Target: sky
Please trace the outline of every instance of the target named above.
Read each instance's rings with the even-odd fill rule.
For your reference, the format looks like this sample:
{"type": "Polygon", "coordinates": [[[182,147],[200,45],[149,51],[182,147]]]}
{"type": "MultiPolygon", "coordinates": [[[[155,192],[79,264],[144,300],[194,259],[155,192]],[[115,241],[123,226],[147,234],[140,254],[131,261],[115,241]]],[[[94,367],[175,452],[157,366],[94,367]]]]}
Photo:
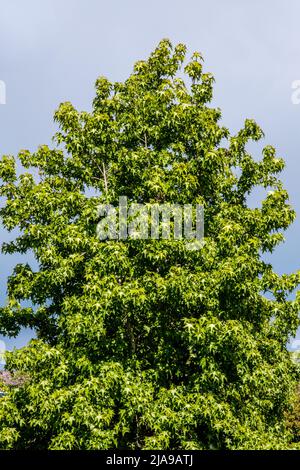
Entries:
{"type": "MultiPolygon", "coordinates": [[[[275,146],[279,155],[284,157],[287,165],[282,178],[298,217],[293,225],[286,233],[286,240],[269,259],[278,273],[288,273],[300,269],[300,185],[298,181],[300,168],[300,105],[292,102],[292,84],[300,79],[300,2],[296,0],[247,0],[184,0],[108,0],[0,0],[0,155],[13,154],[24,148],[34,151],[40,144],[51,144],[51,139],[56,130],[52,115],[62,101],[71,101],[79,110],[90,110],[94,92],[94,82],[98,76],[105,75],[112,81],[122,81],[131,73],[134,62],[146,58],[162,38],[169,38],[174,44],[181,42],[186,44],[190,53],[200,50],[205,60],[204,70],[213,73],[216,81],[213,104],[222,109],[222,123],[234,133],[241,127],[246,118],[254,118],[265,132],[264,145],[270,144],[275,146]],[[5,84],[5,105],[1,100],[5,84]]],[[[7,277],[16,263],[24,261],[24,257],[0,255],[0,305],[5,302],[7,277]]],[[[26,330],[16,339],[0,338],[8,349],[25,345],[32,333],[26,330]]],[[[5,232],[0,225],[0,241],[9,240],[13,235],[5,232]]],[[[250,147],[254,154],[260,156],[261,145],[250,147]]],[[[300,333],[297,337],[300,346],[300,333]]]]}

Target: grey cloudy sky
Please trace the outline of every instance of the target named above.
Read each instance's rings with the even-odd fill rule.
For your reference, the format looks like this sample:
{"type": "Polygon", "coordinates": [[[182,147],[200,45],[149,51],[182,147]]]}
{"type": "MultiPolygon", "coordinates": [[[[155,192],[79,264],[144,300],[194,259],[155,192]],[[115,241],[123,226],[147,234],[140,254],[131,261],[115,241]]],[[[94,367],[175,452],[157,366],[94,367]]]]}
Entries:
{"type": "MultiPolygon", "coordinates": [[[[271,259],[278,272],[290,272],[300,268],[300,186],[298,181],[300,168],[300,105],[293,105],[291,99],[293,80],[300,80],[300,2],[296,0],[212,0],[208,1],[198,0],[108,0],[0,0],[0,79],[6,83],[6,105],[0,105],[0,154],[15,154],[21,148],[35,149],[40,143],[50,144],[55,128],[52,121],[53,112],[61,101],[70,101],[80,109],[90,109],[95,79],[100,75],[105,75],[111,80],[122,81],[131,72],[133,63],[149,54],[161,38],[168,37],[174,42],[185,42],[191,53],[195,50],[201,51],[205,59],[205,69],[213,73],[216,79],[214,103],[223,110],[223,122],[233,133],[242,126],[245,118],[255,118],[265,132],[265,144],[273,144],[288,163],[283,178],[292,203],[299,215],[297,220],[286,234],[286,243],[277,249],[271,259]]],[[[19,257],[8,258],[1,255],[0,303],[4,302],[6,277],[19,257]]],[[[8,347],[24,345],[30,334],[25,331],[18,339],[6,341],[8,347]]],[[[2,240],[10,237],[0,229],[2,240]]]]}

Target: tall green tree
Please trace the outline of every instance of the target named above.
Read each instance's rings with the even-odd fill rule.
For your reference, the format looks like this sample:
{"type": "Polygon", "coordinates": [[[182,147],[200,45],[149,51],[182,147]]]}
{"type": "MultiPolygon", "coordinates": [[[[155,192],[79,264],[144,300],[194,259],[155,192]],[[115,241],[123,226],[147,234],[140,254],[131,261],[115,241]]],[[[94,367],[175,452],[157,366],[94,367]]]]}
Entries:
{"type": "Polygon", "coordinates": [[[224,449],[283,448],[285,444],[284,417],[299,373],[286,348],[289,337],[294,335],[299,324],[299,296],[292,300],[287,296],[299,285],[300,273],[279,276],[263,258],[263,253],[270,252],[283,240],[283,232],[296,217],[278,175],[285,165],[272,146],[265,146],[259,159],[248,154],[247,143],[263,138],[263,132],[253,120],[246,120],[243,128],[233,137],[220,123],[221,111],[209,106],[213,92],[213,75],[203,72],[201,54],[195,53],[186,61],[186,47],[181,44],[173,47],[169,40],[162,40],[147,60],[137,62],[132,73],[124,83],[113,83],[101,76],[96,82],[96,94],[91,112],[78,112],[69,102],[61,104],[54,116],[60,131],[55,135],[56,147],[41,146],[34,154],[24,149],[17,157],[4,156],[0,164],[1,194],[5,203],[0,213],[3,225],[8,230],[18,229],[20,235],[2,247],[4,253],[33,253],[40,269],[35,270],[28,264],[18,264],[8,280],[8,302],[0,310],[0,331],[14,337],[23,326],[33,328],[37,337],[25,347],[7,355],[7,369],[30,377],[23,386],[13,388],[0,402],[0,442],[2,448],[25,449],[106,449],[110,448],[149,449],[224,449]],[[137,240],[99,240],[96,234],[97,208],[100,203],[118,204],[120,195],[139,203],[203,204],[205,213],[205,239],[200,250],[189,250],[185,240],[137,240]],[[251,208],[247,203],[249,194],[256,187],[266,188],[266,195],[257,208],[251,208]],[[17,175],[18,161],[22,164],[24,173],[17,175]]]}

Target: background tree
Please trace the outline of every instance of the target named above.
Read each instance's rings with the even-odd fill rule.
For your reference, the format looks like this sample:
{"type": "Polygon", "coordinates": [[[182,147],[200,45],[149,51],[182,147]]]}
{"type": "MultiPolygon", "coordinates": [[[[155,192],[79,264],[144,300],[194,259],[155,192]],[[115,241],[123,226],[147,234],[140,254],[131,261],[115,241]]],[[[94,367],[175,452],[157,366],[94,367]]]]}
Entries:
{"type": "Polygon", "coordinates": [[[0,163],[1,191],[5,204],[0,213],[4,226],[9,230],[18,228],[21,234],[10,243],[3,244],[4,253],[33,253],[40,268],[36,271],[28,264],[18,264],[8,280],[8,303],[0,310],[1,333],[15,336],[22,327],[32,327],[38,336],[28,346],[7,355],[7,370],[29,374],[30,380],[0,401],[0,440],[2,448],[98,449],[117,448],[146,449],[277,448],[286,446],[284,418],[299,373],[286,348],[289,337],[295,335],[298,326],[299,298],[288,300],[288,295],[299,285],[299,273],[280,276],[262,259],[262,253],[271,252],[283,239],[282,231],[290,225],[295,215],[288,202],[288,196],[277,176],[285,165],[270,145],[264,148],[260,159],[253,158],[247,150],[248,141],[261,139],[264,133],[253,120],[246,120],[243,128],[233,137],[220,123],[221,111],[208,106],[212,98],[213,76],[202,71],[202,56],[196,52],[184,67],[185,82],[179,73],[186,56],[186,47],[180,43],[174,48],[168,40],[163,40],[147,60],[136,63],[133,73],[124,83],[111,83],[103,76],[96,81],[96,95],[91,112],[79,112],[69,103],[61,104],[54,117],[59,127],[54,150],[42,145],[34,154],[24,150],[19,153],[18,159],[26,171],[17,176],[15,158],[5,155],[0,163]],[[96,235],[97,209],[100,202],[118,204],[118,197],[126,195],[130,201],[145,203],[203,204],[205,208],[205,243],[201,250],[188,250],[184,240],[99,240],[96,235]],[[253,209],[247,205],[247,196],[259,185],[268,191],[260,206],[253,209]]]}
{"type": "MultiPolygon", "coordinates": [[[[298,383],[295,389],[293,400],[291,402],[291,406],[286,415],[286,428],[290,431],[291,435],[291,443],[300,443],[300,384],[298,383]]],[[[296,364],[300,364],[300,351],[298,350],[291,353],[291,357],[296,364]]]]}

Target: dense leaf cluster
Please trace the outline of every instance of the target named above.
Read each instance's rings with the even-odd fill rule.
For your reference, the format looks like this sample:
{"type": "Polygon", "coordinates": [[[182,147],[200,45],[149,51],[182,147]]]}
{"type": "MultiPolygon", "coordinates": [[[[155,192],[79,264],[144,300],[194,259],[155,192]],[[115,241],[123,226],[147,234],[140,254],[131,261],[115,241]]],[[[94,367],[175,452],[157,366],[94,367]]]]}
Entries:
{"type": "Polygon", "coordinates": [[[30,378],[22,387],[15,387],[0,402],[0,444],[2,448],[24,449],[106,449],[110,448],[153,449],[218,449],[281,448],[286,445],[284,418],[298,373],[286,349],[287,342],[299,325],[299,295],[292,301],[288,296],[299,285],[300,273],[280,276],[262,258],[263,252],[271,252],[283,239],[282,231],[291,224],[295,216],[278,175],[285,165],[272,146],[266,146],[258,159],[250,155],[246,144],[263,138],[263,132],[253,120],[246,120],[243,128],[233,137],[220,123],[221,111],[209,106],[213,91],[213,75],[203,72],[201,54],[195,53],[187,62],[185,45],[174,46],[164,39],[146,61],[139,61],[125,83],[112,83],[102,76],[96,81],[96,95],[91,112],[78,112],[69,102],[61,104],[54,116],[60,131],[55,135],[56,147],[41,146],[35,153],[21,151],[17,158],[5,155],[0,162],[0,194],[5,202],[0,214],[3,225],[8,230],[19,229],[19,236],[2,247],[4,253],[33,253],[40,269],[35,270],[28,264],[17,264],[8,281],[8,302],[0,311],[1,334],[16,335],[23,326],[33,328],[38,336],[28,346],[7,356],[7,369],[27,374],[30,378]],[[127,196],[130,201],[141,203],[203,204],[205,212],[205,243],[200,250],[189,251],[184,240],[99,240],[96,235],[97,209],[100,202],[118,204],[119,196],[127,196]],[[248,195],[257,187],[266,188],[266,195],[259,207],[252,208],[247,205],[248,195]],[[25,171],[17,175],[17,160],[25,171]]]}

